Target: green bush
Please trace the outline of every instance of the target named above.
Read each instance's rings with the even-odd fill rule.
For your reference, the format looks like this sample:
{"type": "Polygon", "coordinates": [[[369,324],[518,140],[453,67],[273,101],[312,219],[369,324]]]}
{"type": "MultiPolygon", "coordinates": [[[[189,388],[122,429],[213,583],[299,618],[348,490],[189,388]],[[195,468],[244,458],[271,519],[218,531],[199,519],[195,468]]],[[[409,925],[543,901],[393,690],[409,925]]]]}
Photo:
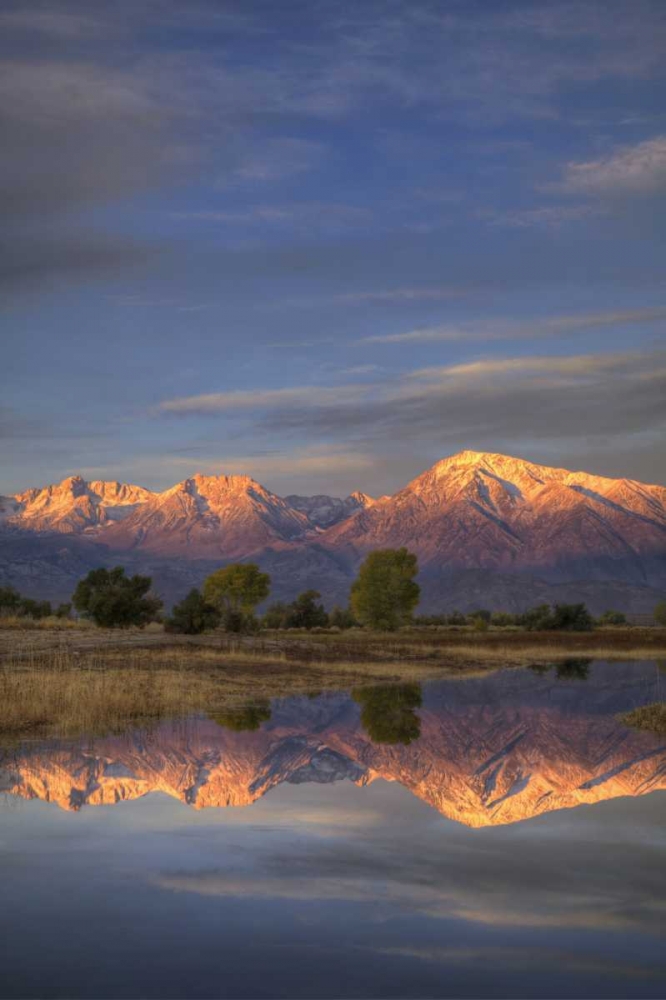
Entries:
{"type": "Polygon", "coordinates": [[[628,622],[624,613],[608,609],[598,618],[598,624],[601,626],[606,626],[611,625],[615,626],[620,625],[624,625],[628,622]]]}
{"type": "Polygon", "coordinates": [[[184,599],[173,607],[172,613],[165,623],[166,631],[175,633],[188,634],[200,634],[207,630],[215,628],[220,622],[221,616],[218,610],[206,601],[198,589],[193,588],[184,599]]]}

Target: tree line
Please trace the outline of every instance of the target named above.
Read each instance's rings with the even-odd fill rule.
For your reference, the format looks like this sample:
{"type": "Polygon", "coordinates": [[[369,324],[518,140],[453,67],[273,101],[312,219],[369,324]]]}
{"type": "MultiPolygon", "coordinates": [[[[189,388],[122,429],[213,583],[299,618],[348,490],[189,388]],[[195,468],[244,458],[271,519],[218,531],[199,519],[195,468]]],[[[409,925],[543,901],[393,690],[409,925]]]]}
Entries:
{"type": "MultiPolygon", "coordinates": [[[[77,585],[71,601],[53,608],[50,602],[22,597],[13,587],[0,588],[0,613],[37,619],[55,615],[60,618],[70,618],[73,610],[102,627],[142,627],[153,621],[163,621],[167,631],[193,635],[222,626],[228,632],[254,632],[261,628],[276,629],[350,628],[358,626],[391,632],[403,626],[471,626],[480,632],[492,627],[519,627],[529,631],[589,631],[597,625],[626,625],[626,618],[621,612],[609,610],[595,620],[584,604],[541,604],[517,615],[480,608],[465,614],[458,611],[439,615],[413,615],[420,598],[420,588],[415,579],[419,570],[416,556],[404,548],[372,551],[364,561],[352,585],[348,607],[335,607],[327,613],[318,590],[308,589],[290,602],[273,602],[259,618],[256,610],[270,595],[271,578],[254,563],[232,563],[208,575],[201,589],[194,588],[163,618],[163,601],[152,592],[152,578],[141,575],[127,576],[124,567],[94,569],[77,585]]],[[[666,626],[666,600],[654,608],[655,621],[666,626]]]]}

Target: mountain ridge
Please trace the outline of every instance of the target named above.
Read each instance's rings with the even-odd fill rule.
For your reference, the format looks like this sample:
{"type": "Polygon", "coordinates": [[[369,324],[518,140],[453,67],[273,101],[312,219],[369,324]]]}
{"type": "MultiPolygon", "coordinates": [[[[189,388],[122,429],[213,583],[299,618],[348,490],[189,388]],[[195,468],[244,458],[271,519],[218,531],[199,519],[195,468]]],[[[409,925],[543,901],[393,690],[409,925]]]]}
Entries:
{"type": "Polygon", "coordinates": [[[639,591],[666,588],[666,488],[626,478],[617,479],[542,465],[499,453],[466,450],[442,459],[392,495],[377,499],[358,491],[343,499],[322,494],[310,497],[293,493],[281,498],[249,476],[196,474],[158,493],[133,484],[69,477],[58,483],[0,498],[0,580],[22,574],[20,555],[3,568],[2,549],[25,542],[62,538],[65,550],[71,543],[96,545],[111,559],[160,560],[174,564],[214,563],[251,558],[281,570],[286,589],[298,583],[321,590],[328,599],[340,600],[362,558],[372,549],[405,546],[417,554],[423,583],[432,589],[440,603],[456,573],[481,571],[495,576],[528,576],[551,587],[576,582],[615,584],[637,591],[629,602],[657,602],[639,591]]]}

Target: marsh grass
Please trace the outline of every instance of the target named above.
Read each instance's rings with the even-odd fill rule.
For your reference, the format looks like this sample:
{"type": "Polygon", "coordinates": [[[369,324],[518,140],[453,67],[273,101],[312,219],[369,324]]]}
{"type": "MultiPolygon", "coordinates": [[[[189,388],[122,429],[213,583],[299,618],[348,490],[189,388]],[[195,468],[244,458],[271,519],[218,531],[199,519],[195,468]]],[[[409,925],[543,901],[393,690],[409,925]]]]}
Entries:
{"type": "Polygon", "coordinates": [[[658,702],[637,708],[625,714],[620,717],[623,722],[631,727],[656,733],[666,735],[666,702],[658,702]]]}
{"type": "Polygon", "coordinates": [[[98,735],[192,713],[215,714],[269,698],[356,686],[476,675],[501,667],[531,664],[547,666],[578,656],[602,659],[666,659],[666,629],[627,630],[614,634],[612,644],[606,632],[577,635],[518,633],[427,632],[418,630],[381,634],[353,630],[345,633],[265,633],[249,637],[213,633],[198,637],[174,636],[157,630],[47,629],[0,630],[0,737],[4,742],[43,736],[98,735]]]}

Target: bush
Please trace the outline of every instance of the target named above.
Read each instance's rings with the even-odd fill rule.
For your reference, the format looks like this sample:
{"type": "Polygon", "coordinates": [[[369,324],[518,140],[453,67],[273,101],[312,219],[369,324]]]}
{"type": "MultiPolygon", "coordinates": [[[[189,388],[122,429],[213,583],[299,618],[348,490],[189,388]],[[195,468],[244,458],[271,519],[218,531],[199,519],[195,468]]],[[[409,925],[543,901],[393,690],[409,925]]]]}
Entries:
{"type": "Polygon", "coordinates": [[[302,628],[306,629],[319,628],[325,628],[329,623],[329,618],[322,604],[317,603],[321,595],[317,590],[309,590],[302,593],[289,605],[286,628],[302,628]]]}
{"type": "Polygon", "coordinates": [[[101,568],[91,571],[84,580],[79,582],[73,596],[74,607],[102,627],[124,627],[137,626],[141,627],[158,618],[162,603],[160,599],[149,593],[152,582],[150,577],[137,575],[128,578],[123,567],[116,567],[112,569],[101,568]]]}
{"type": "Polygon", "coordinates": [[[175,633],[188,634],[200,634],[219,625],[221,616],[219,611],[206,601],[198,589],[193,588],[179,604],[174,605],[171,616],[167,620],[165,624],[166,631],[175,633]]]}
{"type": "Polygon", "coordinates": [[[9,614],[14,614],[18,613],[18,609],[21,601],[21,595],[13,587],[9,586],[0,588],[0,613],[9,614]]]}
{"type": "Polygon", "coordinates": [[[283,602],[273,602],[267,609],[262,618],[261,623],[262,627],[268,629],[283,629],[287,627],[286,625],[289,613],[289,606],[283,602]]]}
{"type": "Polygon", "coordinates": [[[66,602],[58,605],[55,611],[55,614],[58,619],[69,619],[71,616],[72,606],[71,602],[66,602]]]}
{"type": "Polygon", "coordinates": [[[598,624],[601,626],[613,626],[624,625],[628,622],[624,613],[608,609],[598,618],[598,624]]]}
{"type": "Polygon", "coordinates": [[[505,627],[514,626],[516,623],[516,616],[510,613],[499,611],[501,612],[494,612],[491,617],[491,625],[498,627],[505,627]]]}
{"type": "Polygon", "coordinates": [[[467,618],[468,622],[473,624],[477,620],[481,620],[488,624],[490,623],[492,616],[490,610],[482,608],[481,609],[475,610],[468,613],[467,618]]]}
{"type": "Polygon", "coordinates": [[[408,623],[420,597],[420,588],[414,579],[418,571],[417,557],[404,548],[377,550],[367,556],[351,589],[351,608],[359,622],[373,629],[392,631],[408,623]]]}
{"type": "Polygon", "coordinates": [[[520,616],[518,620],[519,624],[528,631],[535,631],[548,630],[552,628],[552,621],[551,608],[547,603],[533,607],[520,616]]]}
{"type": "Polygon", "coordinates": [[[449,614],[446,619],[446,624],[449,626],[462,626],[466,625],[467,621],[466,617],[459,610],[455,610],[449,614]]]}
{"type": "Polygon", "coordinates": [[[655,620],[659,625],[666,626],[666,601],[660,601],[657,605],[654,610],[653,615],[655,620]]]}
{"type": "Polygon", "coordinates": [[[475,632],[486,632],[489,628],[489,624],[488,620],[480,616],[473,616],[470,621],[470,622],[475,632]]]}
{"type": "Polygon", "coordinates": [[[578,604],[559,604],[551,608],[547,603],[537,606],[529,610],[519,617],[518,622],[528,631],[590,631],[594,626],[594,621],[584,603],[578,604]]]}
{"type": "Polygon", "coordinates": [[[358,627],[359,624],[355,618],[352,612],[349,608],[343,608],[335,606],[331,611],[329,615],[329,623],[330,627],[337,628],[343,630],[358,627]]]}
{"type": "Polygon", "coordinates": [[[562,604],[555,605],[552,618],[552,623],[551,628],[560,631],[591,631],[594,626],[594,621],[584,603],[570,605],[562,604]]]}
{"type": "Polygon", "coordinates": [[[35,619],[42,619],[51,616],[53,612],[50,601],[39,601],[28,598],[21,598],[18,607],[18,614],[25,617],[29,617],[35,619]]]}

